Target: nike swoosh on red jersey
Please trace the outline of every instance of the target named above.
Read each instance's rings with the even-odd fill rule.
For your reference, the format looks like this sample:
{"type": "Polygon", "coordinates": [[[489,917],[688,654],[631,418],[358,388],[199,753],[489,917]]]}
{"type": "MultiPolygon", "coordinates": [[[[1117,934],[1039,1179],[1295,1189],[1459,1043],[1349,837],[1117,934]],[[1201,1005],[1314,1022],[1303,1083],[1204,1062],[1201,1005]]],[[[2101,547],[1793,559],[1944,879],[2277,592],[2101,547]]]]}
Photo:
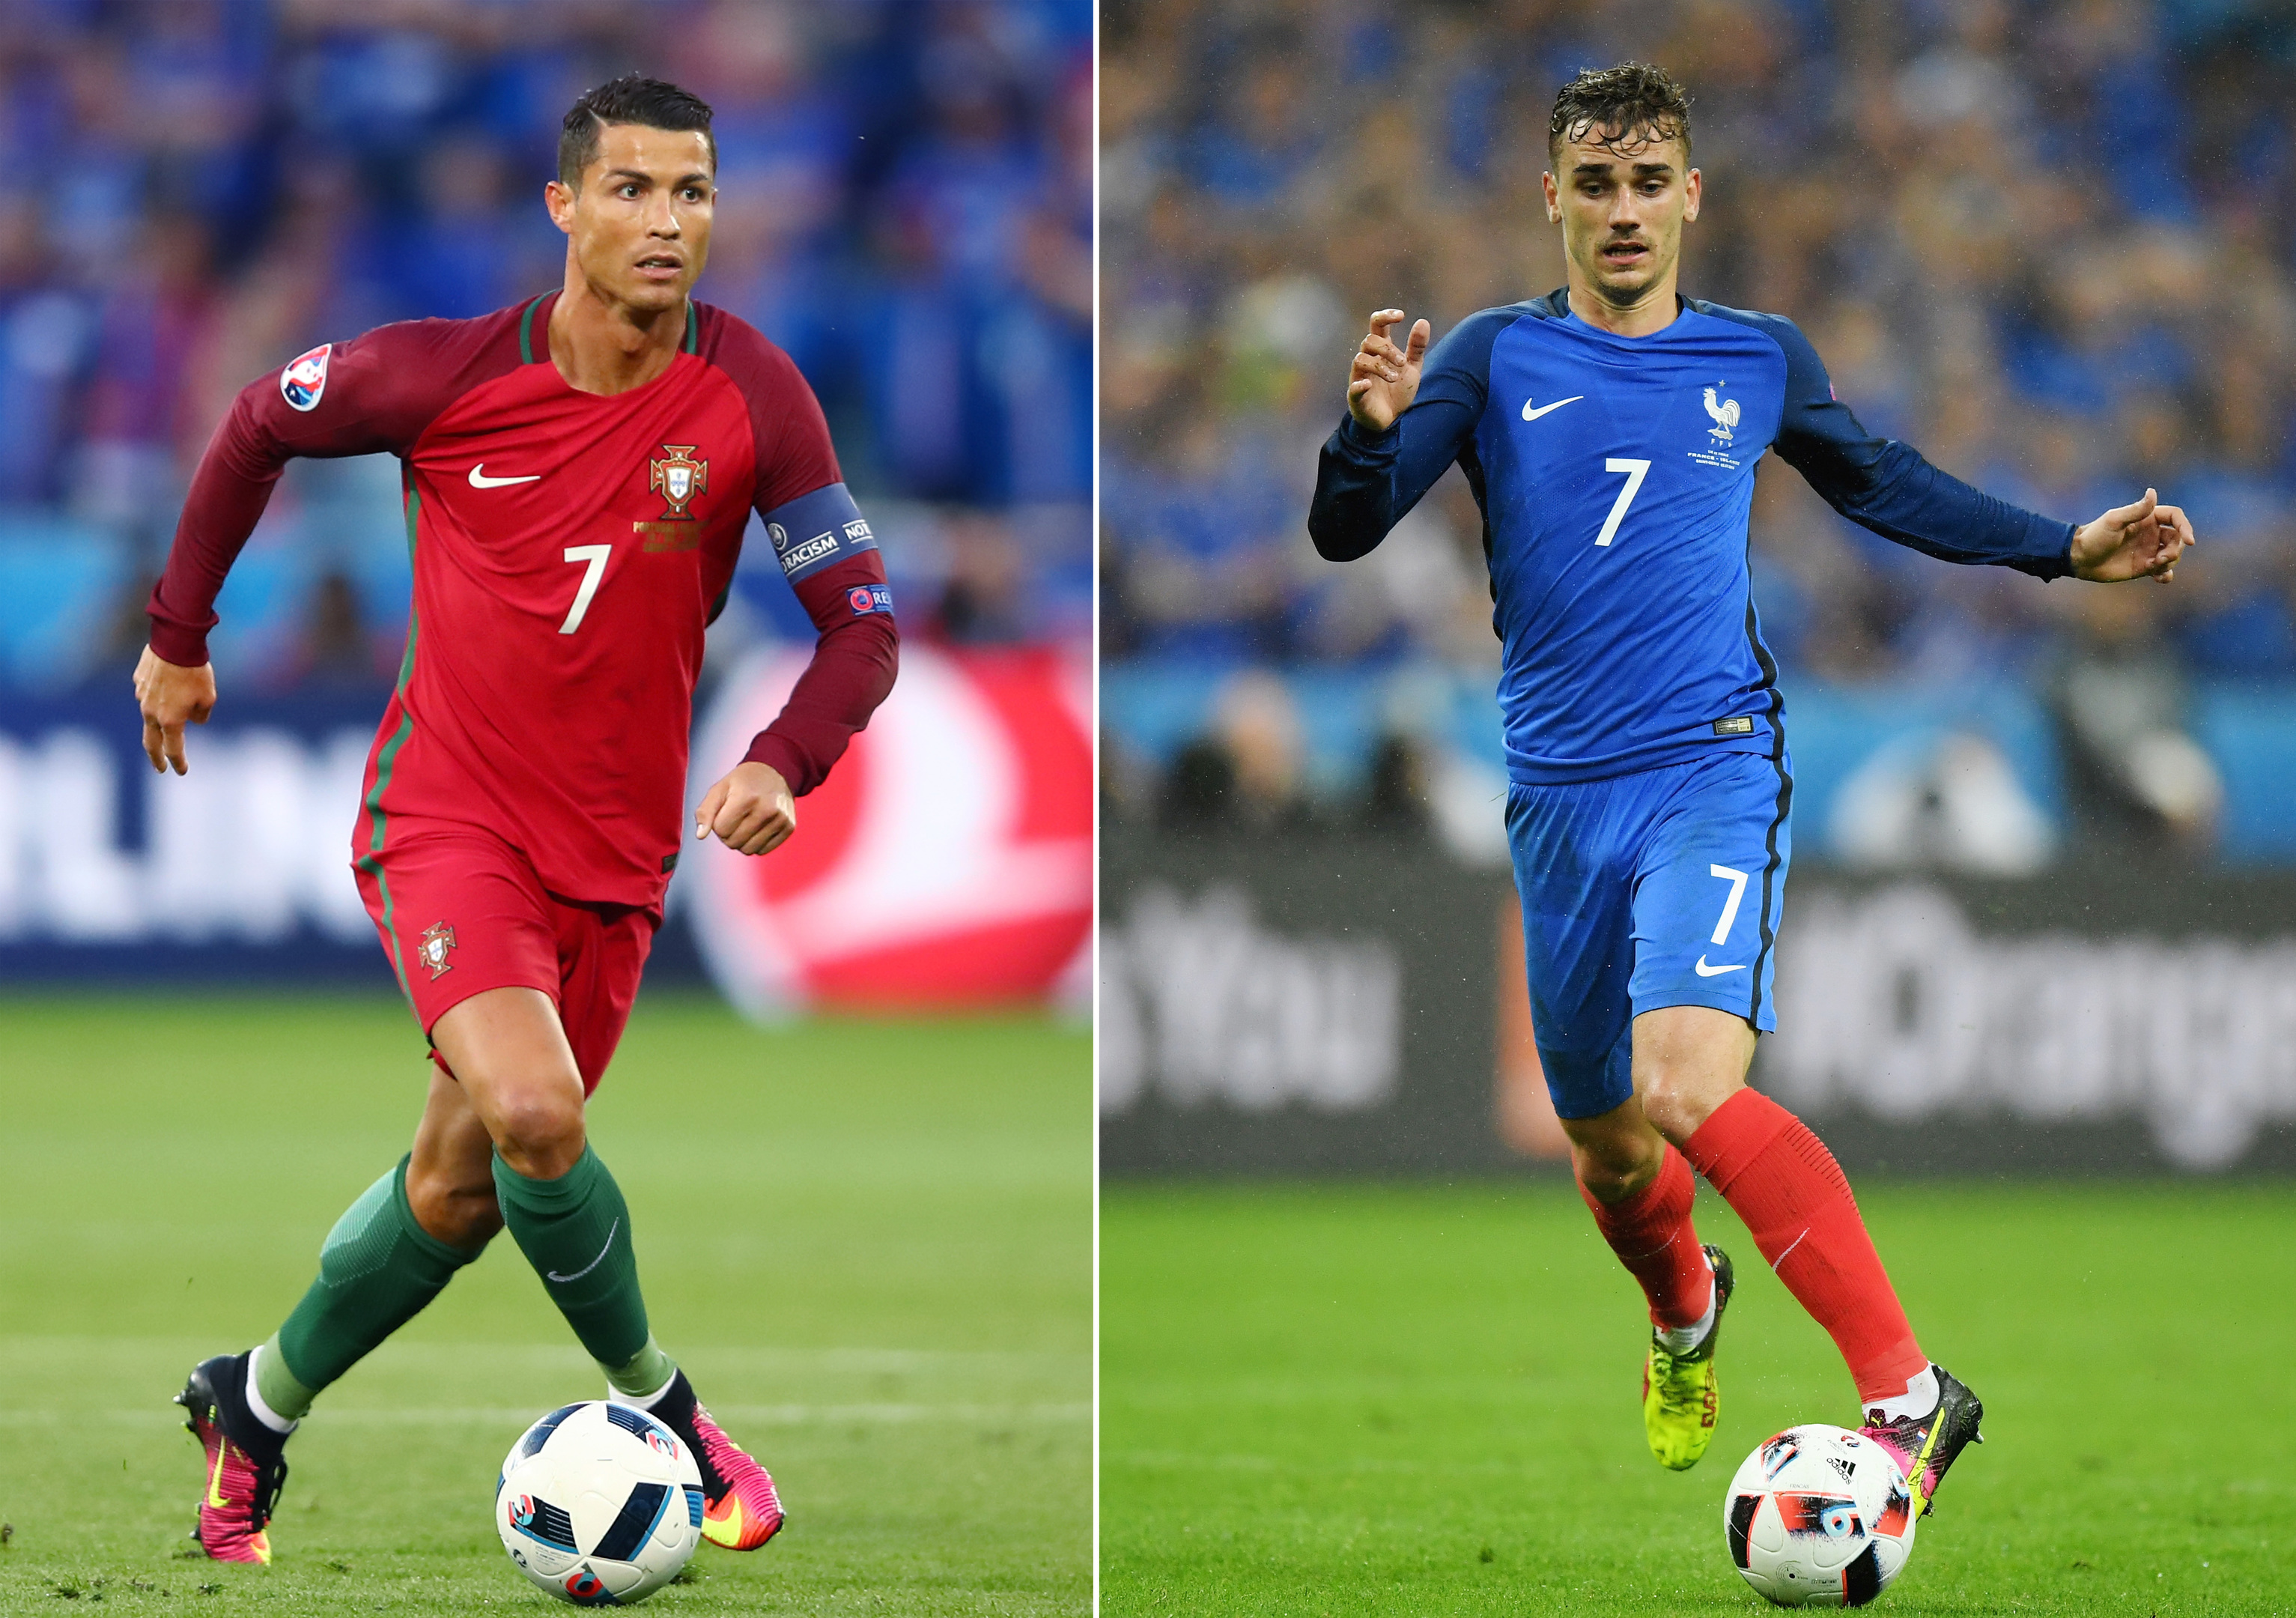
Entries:
{"type": "Polygon", "coordinates": [[[542,474],[499,477],[485,475],[482,471],[483,462],[473,465],[469,473],[469,482],[473,488],[485,489],[538,480],[542,474]]]}

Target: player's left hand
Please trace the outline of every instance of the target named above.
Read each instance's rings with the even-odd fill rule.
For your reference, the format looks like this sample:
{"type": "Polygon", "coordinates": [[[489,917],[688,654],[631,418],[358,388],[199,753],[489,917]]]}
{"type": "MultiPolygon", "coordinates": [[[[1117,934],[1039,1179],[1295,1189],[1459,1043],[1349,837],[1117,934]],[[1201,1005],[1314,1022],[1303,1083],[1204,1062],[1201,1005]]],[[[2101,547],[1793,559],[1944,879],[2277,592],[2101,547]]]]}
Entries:
{"type": "Polygon", "coordinates": [[[2123,581],[2148,576],[2168,582],[2183,552],[2197,544],[2190,521],[2181,508],[2159,503],[2157,491],[2148,489],[2141,500],[2108,512],[2076,530],[2070,556],[2076,577],[2091,581],[2123,581]]]}
{"type": "Polygon", "coordinates": [[[751,857],[769,852],[787,840],[796,829],[794,799],[783,776],[770,766],[746,760],[711,786],[695,813],[695,835],[698,840],[714,832],[728,848],[751,857]]]}

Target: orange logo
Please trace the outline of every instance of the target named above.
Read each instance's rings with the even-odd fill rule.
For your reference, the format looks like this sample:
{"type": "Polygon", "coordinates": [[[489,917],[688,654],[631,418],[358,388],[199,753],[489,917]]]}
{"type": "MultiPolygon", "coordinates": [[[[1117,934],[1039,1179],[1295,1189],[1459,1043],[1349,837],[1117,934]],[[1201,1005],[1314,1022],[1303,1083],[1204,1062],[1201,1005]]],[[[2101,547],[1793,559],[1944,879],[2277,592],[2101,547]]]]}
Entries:
{"type": "Polygon", "coordinates": [[[686,509],[689,501],[708,489],[708,461],[693,459],[693,446],[661,445],[668,459],[650,459],[650,490],[662,493],[668,505],[660,521],[695,521],[686,509]]]}

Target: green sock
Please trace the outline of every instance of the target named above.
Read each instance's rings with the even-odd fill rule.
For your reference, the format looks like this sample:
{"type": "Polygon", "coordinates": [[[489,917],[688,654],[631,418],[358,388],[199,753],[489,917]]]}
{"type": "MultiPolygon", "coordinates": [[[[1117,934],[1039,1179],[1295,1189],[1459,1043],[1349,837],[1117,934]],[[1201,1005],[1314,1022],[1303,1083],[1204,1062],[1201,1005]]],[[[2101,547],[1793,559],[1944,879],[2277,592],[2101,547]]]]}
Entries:
{"type": "Polygon", "coordinates": [[[588,1146],[568,1172],[554,1179],[532,1179],[515,1171],[496,1154],[493,1164],[499,1203],[507,1228],[586,1349],[611,1375],[637,1366],[651,1341],[630,1236],[628,1209],[615,1180],[588,1146]]]}
{"type": "Polygon", "coordinates": [[[443,1244],[420,1228],[407,1202],[404,1182],[411,1154],[367,1189],[338,1220],[323,1244],[319,1275],[258,1360],[258,1390],[274,1413],[292,1421],[307,1412],[314,1397],[428,1304],[460,1269],[480,1255],[443,1244]]]}
{"type": "Polygon", "coordinates": [[[257,1389],[266,1407],[284,1419],[296,1422],[307,1414],[319,1390],[309,1388],[296,1379],[285,1363],[280,1333],[275,1333],[263,1346],[263,1351],[255,1357],[254,1367],[257,1389]]]}
{"type": "Polygon", "coordinates": [[[676,1373],[676,1365],[649,1335],[644,1348],[632,1359],[619,1366],[603,1367],[611,1389],[635,1401],[662,1392],[676,1373]]]}

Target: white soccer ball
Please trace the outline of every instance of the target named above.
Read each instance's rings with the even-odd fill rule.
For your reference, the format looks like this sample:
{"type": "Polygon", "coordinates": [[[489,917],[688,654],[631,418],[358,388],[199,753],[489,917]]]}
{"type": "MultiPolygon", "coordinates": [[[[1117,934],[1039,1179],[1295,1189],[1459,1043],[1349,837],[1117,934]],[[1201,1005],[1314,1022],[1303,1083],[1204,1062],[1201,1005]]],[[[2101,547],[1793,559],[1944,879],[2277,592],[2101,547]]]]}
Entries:
{"type": "Polygon", "coordinates": [[[538,1587],[578,1606],[626,1605],[642,1599],[676,1577],[690,1560],[700,1540],[705,1500],[698,1466],[686,1446],[667,1425],[642,1411],[601,1400],[568,1405],[539,1419],[521,1436],[503,1464],[495,1509],[496,1525],[512,1561],[538,1587]]]}
{"type": "Polygon", "coordinates": [[[1916,1527],[1906,1481],[1890,1450],[1855,1432],[1821,1423],[1792,1427],[1765,1441],[1738,1467],[1724,1500],[1724,1528],[1733,1564],[1755,1590],[1778,1606],[1855,1606],[1872,1601],[1902,1570],[1913,1547],[1916,1527]]]}

